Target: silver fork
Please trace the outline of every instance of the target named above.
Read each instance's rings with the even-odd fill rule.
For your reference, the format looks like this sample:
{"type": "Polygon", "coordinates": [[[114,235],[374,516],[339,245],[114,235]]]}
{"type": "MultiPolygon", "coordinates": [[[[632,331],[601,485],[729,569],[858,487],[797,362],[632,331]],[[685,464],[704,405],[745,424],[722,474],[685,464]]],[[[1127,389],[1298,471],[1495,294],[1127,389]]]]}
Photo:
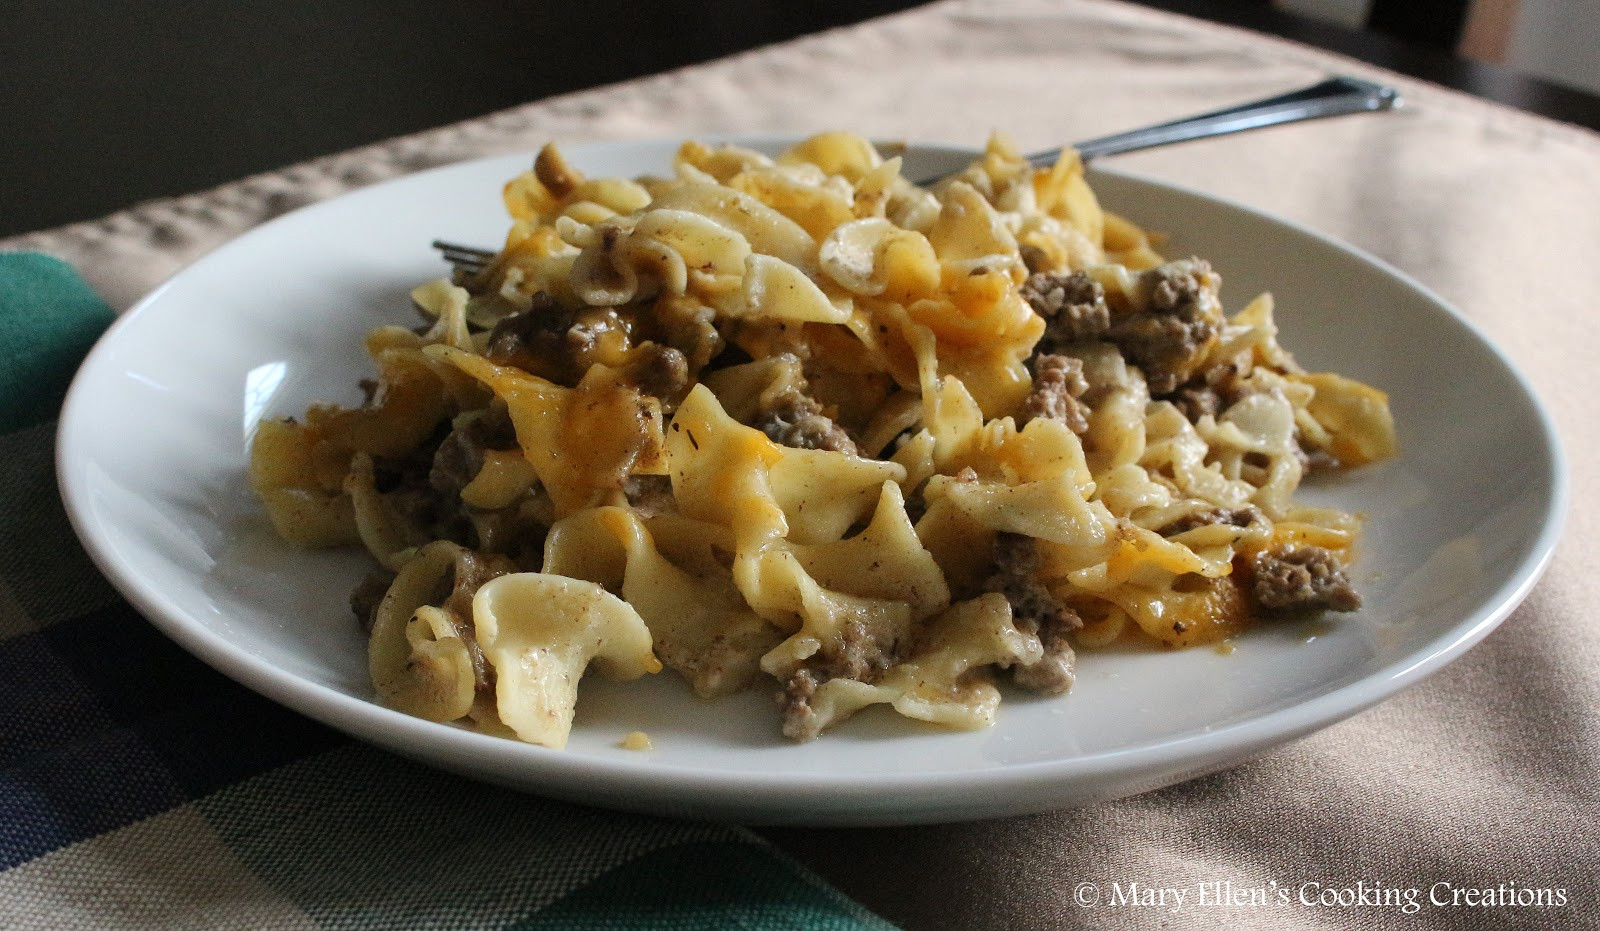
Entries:
{"type": "MultiPolygon", "coordinates": [[[[1363,112],[1385,111],[1402,106],[1402,98],[1393,88],[1344,75],[1289,93],[1191,117],[1080,142],[1072,146],[1085,162],[1095,158],[1284,124],[1363,112]]],[[[453,268],[459,278],[480,274],[497,255],[495,251],[436,240],[431,244],[453,268]]],[[[1060,156],[1059,148],[1029,155],[1026,160],[1037,168],[1050,167],[1060,156]]],[[[915,182],[925,186],[945,179],[947,173],[915,182]]]]}
{"type": "MultiPolygon", "coordinates": [[[[1095,158],[1162,146],[1197,139],[1230,134],[1284,124],[1363,112],[1385,111],[1402,106],[1400,94],[1392,88],[1372,82],[1346,76],[1335,78],[1289,93],[1191,117],[1076,143],[1073,147],[1085,162],[1095,158]]],[[[1047,167],[1055,163],[1060,151],[1053,150],[1030,155],[1027,160],[1036,167],[1047,167]]]]}
{"type": "Polygon", "coordinates": [[[476,276],[485,269],[498,253],[494,251],[435,239],[431,244],[432,248],[439,251],[443,259],[451,265],[456,278],[476,276]]]}

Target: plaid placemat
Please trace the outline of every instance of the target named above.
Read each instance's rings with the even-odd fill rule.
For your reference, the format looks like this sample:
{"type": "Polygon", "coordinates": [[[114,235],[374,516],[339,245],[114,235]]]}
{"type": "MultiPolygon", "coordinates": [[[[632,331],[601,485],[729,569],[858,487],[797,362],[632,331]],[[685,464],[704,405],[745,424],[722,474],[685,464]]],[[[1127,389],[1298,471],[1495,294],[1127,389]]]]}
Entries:
{"type": "Polygon", "coordinates": [[[74,366],[113,315],[67,264],[41,254],[0,255],[0,541],[0,928],[184,928],[871,929],[892,927],[741,828],[625,815],[544,800],[463,780],[346,739],[235,684],[168,642],[115,593],[77,545],[57,496],[53,464],[54,420],[74,366]]]}

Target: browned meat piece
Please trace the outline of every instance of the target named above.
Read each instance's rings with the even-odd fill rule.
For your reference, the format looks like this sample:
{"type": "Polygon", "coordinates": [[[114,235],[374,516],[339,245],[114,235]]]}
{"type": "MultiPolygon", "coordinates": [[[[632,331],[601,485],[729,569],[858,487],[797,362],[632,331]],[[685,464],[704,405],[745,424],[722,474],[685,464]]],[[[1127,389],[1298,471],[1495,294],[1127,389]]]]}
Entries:
{"type": "Polygon", "coordinates": [[[1242,386],[1237,366],[1231,362],[1216,365],[1195,375],[1171,392],[1164,395],[1156,395],[1157,399],[1171,401],[1191,423],[1196,423],[1205,415],[1218,416],[1243,397],[1249,390],[1242,386]]]}
{"type": "Polygon", "coordinates": [[[442,423],[435,433],[410,452],[396,456],[373,456],[375,489],[380,493],[389,494],[412,487],[425,487],[428,482],[428,474],[439,445],[450,432],[451,424],[447,421],[442,423]]]}
{"type": "Polygon", "coordinates": [[[1187,384],[1182,386],[1164,399],[1173,402],[1191,423],[1196,423],[1204,416],[1215,417],[1228,407],[1231,402],[1215,389],[1203,384],[1187,384]]]}
{"type": "Polygon", "coordinates": [[[350,598],[350,607],[364,632],[370,634],[378,606],[387,593],[392,581],[389,577],[375,573],[370,573],[360,581],[352,592],[350,598]]]}
{"type": "Polygon", "coordinates": [[[514,428],[504,408],[495,405],[451,430],[440,444],[433,458],[428,477],[430,487],[454,497],[476,477],[483,465],[485,451],[492,449],[514,449],[517,444],[514,428]]]}
{"type": "Polygon", "coordinates": [[[457,553],[452,574],[449,579],[449,589],[439,605],[459,618],[470,621],[472,614],[472,601],[478,590],[483,584],[512,570],[512,566],[501,557],[488,556],[463,547],[457,553]]]}
{"type": "Polygon", "coordinates": [[[1105,338],[1118,346],[1126,360],[1141,368],[1153,396],[1169,395],[1188,379],[1220,330],[1220,315],[1214,310],[1216,302],[1205,297],[1208,290],[1215,287],[1215,278],[1206,262],[1196,259],[1167,264],[1143,273],[1140,287],[1148,294],[1147,309],[1121,314],[1113,320],[1105,338]]]}
{"type": "Polygon", "coordinates": [[[1307,444],[1297,427],[1294,437],[1296,442],[1295,453],[1305,474],[1311,474],[1315,472],[1338,470],[1341,466],[1340,460],[1328,450],[1307,444]]]}
{"type": "Polygon", "coordinates": [[[994,546],[995,570],[985,584],[985,591],[998,592],[1006,596],[1018,626],[1029,632],[1036,632],[1057,616],[1070,612],[1038,579],[1038,557],[1034,539],[1020,534],[1001,532],[996,535],[994,546]]]}
{"type": "Polygon", "coordinates": [[[651,476],[637,475],[627,477],[624,482],[624,492],[630,506],[643,518],[653,517],[659,514],[676,510],[676,503],[672,491],[670,476],[651,476]]]}
{"type": "Polygon", "coordinates": [[[1149,287],[1150,309],[1155,312],[1172,313],[1179,311],[1183,306],[1196,304],[1204,287],[1203,277],[1212,271],[1209,263],[1198,258],[1185,261],[1171,262],[1143,273],[1144,284],[1149,287]]]}
{"type": "Polygon", "coordinates": [[[1038,635],[1045,648],[1045,656],[1035,664],[1013,667],[1013,678],[1021,686],[1050,694],[1059,694],[1071,687],[1074,655],[1066,636],[1070,631],[1082,626],[1082,619],[1077,613],[1063,604],[1038,578],[1038,556],[1034,539],[1023,535],[1002,532],[997,534],[995,542],[995,571],[986,582],[984,590],[1002,593],[1011,605],[1014,621],[1019,629],[1038,635]]]}
{"type": "Polygon", "coordinates": [[[684,353],[676,349],[652,343],[648,343],[639,347],[630,362],[629,371],[630,379],[642,393],[654,396],[667,402],[676,402],[687,387],[689,379],[689,365],[684,353]]]}
{"type": "Polygon", "coordinates": [[[1328,609],[1344,612],[1359,610],[1362,599],[1351,585],[1342,564],[1332,553],[1322,547],[1285,545],[1256,554],[1250,562],[1251,584],[1250,592],[1256,604],[1268,613],[1302,613],[1328,609]]]}
{"type": "Polygon", "coordinates": [[[1201,387],[1182,387],[1167,399],[1176,405],[1182,414],[1192,423],[1197,422],[1204,416],[1216,416],[1223,408],[1221,400],[1213,389],[1201,387]]]}
{"type": "MultiPolygon", "coordinates": [[[[490,580],[514,570],[514,566],[502,557],[490,557],[461,546],[456,552],[452,572],[441,580],[429,599],[429,603],[439,606],[449,613],[459,636],[468,648],[475,674],[475,688],[481,694],[492,695],[494,684],[493,671],[478,646],[472,621],[472,599],[480,587],[490,580]]],[[[377,610],[388,590],[392,580],[377,574],[368,574],[353,590],[350,600],[351,607],[366,633],[370,634],[377,610]]]]}
{"type": "Polygon", "coordinates": [[[856,620],[842,626],[838,641],[824,646],[810,665],[821,675],[823,681],[834,678],[848,678],[863,681],[873,681],[891,666],[895,644],[881,644],[856,620]]]}
{"type": "Polygon", "coordinates": [[[784,719],[783,732],[789,738],[799,741],[814,739],[822,727],[811,705],[817,687],[831,679],[846,678],[869,683],[879,678],[895,661],[899,645],[881,643],[857,621],[844,625],[837,641],[825,645],[789,678],[778,698],[784,719]]]}
{"type": "Polygon", "coordinates": [[[375,488],[385,496],[386,503],[418,538],[411,542],[436,539],[447,539],[466,546],[475,543],[475,535],[457,500],[440,495],[430,484],[430,476],[439,448],[452,431],[447,421],[435,435],[412,452],[400,457],[373,457],[375,488]]]}
{"type": "Polygon", "coordinates": [[[537,292],[532,296],[530,309],[506,317],[498,321],[490,332],[486,353],[490,357],[507,358],[539,348],[547,344],[553,349],[565,342],[565,333],[572,324],[572,314],[545,292],[537,292]]]}
{"type": "Polygon", "coordinates": [[[1026,401],[1025,408],[1028,419],[1043,418],[1060,421],[1076,434],[1087,432],[1089,408],[1080,399],[1090,386],[1084,377],[1082,361],[1068,355],[1046,354],[1035,357],[1033,388],[1026,401]]]}
{"type": "Polygon", "coordinates": [[[753,425],[779,444],[796,448],[838,451],[853,455],[857,454],[856,445],[847,432],[822,412],[822,406],[812,397],[795,387],[790,387],[780,392],[761,412],[753,425]]]}
{"type": "Polygon", "coordinates": [[[1203,526],[1222,524],[1243,528],[1262,519],[1264,515],[1252,505],[1238,509],[1211,508],[1193,512],[1177,519],[1162,527],[1157,532],[1163,536],[1173,536],[1203,526]]]}
{"type": "Polygon", "coordinates": [[[1102,286],[1081,272],[1069,274],[1036,273],[1030,276],[1021,288],[1020,294],[1047,323],[1045,332],[1036,346],[1037,353],[1055,353],[1068,344],[1101,338],[1110,328],[1110,313],[1102,286]]]}
{"type": "Polygon", "coordinates": [[[581,318],[565,308],[543,291],[533,294],[531,309],[502,318],[490,331],[485,355],[496,363],[514,366],[560,384],[571,386],[582,376],[586,367],[581,357],[591,349],[602,333],[616,325],[613,314],[606,310],[586,312],[581,318]]]}
{"type": "Polygon", "coordinates": [[[816,677],[808,670],[802,668],[791,677],[777,697],[783,721],[782,730],[784,736],[800,743],[814,739],[820,734],[821,726],[812,704],[818,684],[816,677]]]}
{"type": "Polygon", "coordinates": [[[1074,682],[1075,654],[1067,636],[1067,629],[1064,625],[1054,624],[1040,629],[1039,634],[1044,653],[1041,659],[1031,664],[1015,666],[1012,670],[1013,681],[1021,687],[1046,695],[1058,695],[1069,691],[1074,682]]]}
{"type": "Polygon", "coordinates": [[[438,593],[434,601],[450,614],[458,635],[467,647],[474,671],[476,692],[483,696],[493,696],[495,682],[494,671],[484,656],[476,639],[472,608],[472,601],[478,590],[488,581],[515,570],[514,566],[502,557],[490,557],[463,547],[456,556],[452,574],[445,581],[449,590],[438,593]]]}
{"type": "MultiPolygon", "coordinates": [[[[725,343],[715,324],[715,310],[697,300],[670,296],[656,300],[651,307],[651,312],[640,319],[653,328],[645,330],[646,337],[656,342],[671,346],[683,353],[690,370],[697,372],[707,365],[723,351],[725,343]]],[[[722,365],[732,364],[733,360],[721,362],[722,365]]]]}
{"type": "Polygon", "coordinates": [[[385,495],[385,501],[402,523],[414,531],[408,535],[415,545],[427,540],[444,539],[463,545],[476,544],[476,534],[470,522],[459,507],[446,505],[439,494],[421,482],[410,482],[385,495]]]}
{"type": "Polygon", "coordinates": [[[453,430],[439,446],[429,473],[429,484],[441,492],[451,495],[458,495],[463,488],[470,483],[481,469],[484,461],[484,447],[462,430],[453,430]]]}

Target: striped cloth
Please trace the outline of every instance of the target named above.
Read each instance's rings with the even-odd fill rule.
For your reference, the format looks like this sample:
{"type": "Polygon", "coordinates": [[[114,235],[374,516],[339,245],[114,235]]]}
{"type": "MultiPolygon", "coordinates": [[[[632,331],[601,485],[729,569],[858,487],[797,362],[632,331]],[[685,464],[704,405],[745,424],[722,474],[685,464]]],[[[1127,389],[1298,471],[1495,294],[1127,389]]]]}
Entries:
{"type": "Polygon", "coordinates": [[[113,315],[69,266],[40,254],[0,254],[0,399],[0,684],[0,927],[45,929],[186,927],[281,928],[869,929],[891,927],[742,828],[624,815],[543,800],[443,774],[344,738],[233,683],[168,642],[126,604],[92,566],[72,535],[56,492],[52,456],[55,416],[75,364],[113,315]]]}

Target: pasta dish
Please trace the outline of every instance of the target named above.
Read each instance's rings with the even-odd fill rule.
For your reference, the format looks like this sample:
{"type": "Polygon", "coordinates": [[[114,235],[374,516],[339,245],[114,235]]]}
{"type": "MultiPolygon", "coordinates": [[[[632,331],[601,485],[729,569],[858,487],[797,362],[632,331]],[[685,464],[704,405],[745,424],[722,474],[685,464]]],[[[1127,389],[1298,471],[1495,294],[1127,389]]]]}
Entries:
{"type": "Polygon", "coordinates": [[[368,640],[371,678],[380,701],[403,712],[559,748],[566,743],[585,672],[627,679],[670,668],[707,700],[754,687],[772,691],[783,735],[803,742],[872,704],[936,724],[973,729],[993,722],[1005,685],[1054,696],[1072,686],[1076,652],[1130,639],[1177,648],[1225,640],[1259,621],[1360,608],[1347,571],[1361,527],[1357,515],[1296,502],[1305,474],[1372,463],[1395,452],[1394,428],[1383,392],[1337,374],[1304,371],[1277,342],[1270,295],[1225,314],[1218,273],[1200,258],[1166,259],[1155,236],[1100,206],[1071,150],[1051,169],[1033,169],[1001,138],[962,172],[923,188],[860,136],[826,132],[773,157],[738,147],[684,143],[667,177],[587,178],[550,145],[503,192],[513,223],[494,259],[414,290],[421,326],[380,326],[365,341],[376,368],[360,406],[315,405],[301,418],[262,421],[252,442],[251,481],[280,536],[303,546],[364,545],[379,565],[350,598],[368,640]]]}

